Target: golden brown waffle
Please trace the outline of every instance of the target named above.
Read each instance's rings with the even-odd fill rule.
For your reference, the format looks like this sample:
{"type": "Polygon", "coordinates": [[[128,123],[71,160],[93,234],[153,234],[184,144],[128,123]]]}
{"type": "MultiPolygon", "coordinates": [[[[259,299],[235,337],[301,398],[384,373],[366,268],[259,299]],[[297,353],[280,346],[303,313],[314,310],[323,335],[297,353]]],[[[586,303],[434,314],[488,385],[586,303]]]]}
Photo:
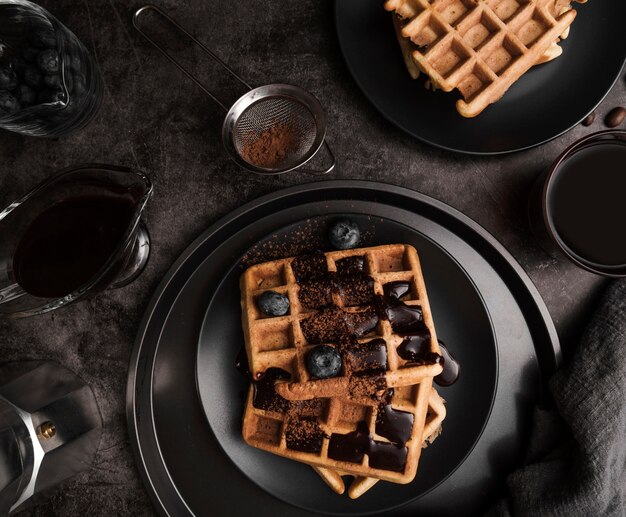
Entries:
{"type": "MultiPolygon", "coordinates": [[[[305,355],[319,343],[309,344],[302,330],[302,322],[321,311],[303,308],[299,295],[300,289],[291,266],[293,257],[252,266],[241,276],[242,310],[242,320],[247,354],[253,378],[271,367],[279,367],[290,373],[292,382],[278,387],[281,395],[291,400],[350,395],[347,377],[342,376],[329,379],[311,379],[305,366],[305,355]],[[282,317],[266,317],[258,310],[255,301],[260,294],[269,289],[288,296],[290,303],[290,313],[282,317]]],[[[412,246],[398,244],[325,253],[328,271],[337,271],[337,261],[351,257],[364,257],[367,274],[374,279],[374,294],[383,295],[383,284],[395,281],[405,280],[411,282],[411,294],[403,300],[406,305],[420,307],[423,315],[423,320],[431,335],[431,352],[440,353],[417,252],[412,246]]],[[[380,321],[375,333],[364,336],[358,341],[363,343],[379,337],[386,341],[388,369],[385,375],[388,387],[412,385],[437,375],[441,372],[441,365],[412,365],[399,357],[396,350],[403,337],[393,332],[389,321],[380,321]]],[[[359,314],[363,307],[346,304],[346,299],[339,294],[332,293],[332,304],[352,314],[359,314]]]]}
{"type": "MultiPolygon", "coordinates": [[[[427,447],[441,434],[442,423],[446,415],[445,402],[433,387],[430,394],[425,426],[423,432],[423,436],[422,449],[427,447]]],[[[346,473],[326,468],[313,466],[312,467],[332,490],[339,494],[345,493],[345,485],[343,477],[346,473]]],[[[355,499],[361,496],[376,484],[380,479],[361,476],[356,476],[352,482],[348,491],[349,498],[355,499]]]]}
{"type": "MultiPolygon", "coordinates": [[[[490,104],[500,99],[512,84],[534,65],[557,57],[562,52],[557,41],[565,37],[577,13],[570,6],[571,0],[387,0],[384,5],[386,10],[395,12],[402,20],[401,34],[412,42],[411,56],[417,69],[428,75],[434,86],[448,92],[456,88],[464,98],[457,101],[457,112],[466,117],[475,117],[490,104]]],[[[409,68],[411,75],[415,77],[415,69],[409,68]]],[[[402,54],[408,54],[405,46],[402,54]]]]}
{"type": "MultiPolygon", "coordinates": [[[[370,464],[370,455],[366,452],[359,462],[339,461],[328,456],[329,436],[353,433],[359,425],[365,425],[372,440],[383,447],[391,446],[390,440],[376,433],[376,418],[382,406],[367,397],[345,398],[350,393],[325,394],[326,398],[316,398],[308,403],[284,401],[288,407],[261,409],[254,404],[254,387],[251,386],[244,415],[243,436],[248,444],[295,460],[357,476],[370,477],[406,484],[414,478],[419,459],[433,376],[442,371],[427,366],[420,371],[429,372],[410,385],[396,387],[390,408],[408,413],[413,416],[413,424],[406,445],[406,462],[395,471],[370,464]],[[316,421],[324,435],[319,452],[305,452],[287,447],[287,437],[292,429],[297,429],[300,423],[291,412],[290,404],[297,408],[296,413],[316,421]]],[[[313,382],[305,366],[305,355],[314,346],[307,342],[301,327],[302,322],[321,311],[303,308],[290,258],[253,266],[242,275],[241,286],[244,336],[251,374],[256,379],[262,379],[271,368],[283,369],[295,384],[313,382]],[[290,314],[280,317],[266,317],[256,307],[256,298],[267,289],[288,295],[290,302],[290,314]]],[[[412,246],[400,244],[325,253],[328,271],[335,271],[337,262],[348,257],[364,257],[366,273],[373,278],[373,291],[379,295],[383,295],[383,285],[397,280],[408,281],[411,286],[410,293],[403,300],[406,305],[421,307],[424,322],[430,333],[430,353],[440,353],[417,253],[412,246]]],[[[404,339],[392,331],[391,323],[381,319],[373,331],[360,337],[359,343],[382,337],[386,342],[388,373],[415,369],[400,357],[395,349],[404,339]]],[[[364,307],[347,305],[341,295],[332,293],[332,303],[352,314],[360,312],[364,307]]]]}

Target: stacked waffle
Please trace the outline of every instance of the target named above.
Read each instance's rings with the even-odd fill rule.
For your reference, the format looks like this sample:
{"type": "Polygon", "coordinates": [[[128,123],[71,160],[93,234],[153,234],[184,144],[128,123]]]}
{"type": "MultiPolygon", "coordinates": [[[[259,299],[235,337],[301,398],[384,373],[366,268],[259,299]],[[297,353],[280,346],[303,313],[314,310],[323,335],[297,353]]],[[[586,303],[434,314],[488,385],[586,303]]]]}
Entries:
{"type": "MultiPolygon", "coordinates": [[[[457,111],[465,117],[474,117],[502,97],[509,87],[534,65],[547,62],[559,56],[562,52],[559,42],[567,37],[576,13],[571,7],[572,0],[386,0],[384,6],[386,10],[394,12],[394,23],[406,65],[412,77],[416,79],[421,71],[426,74],[433,89],[441,89],[447,92],[458,88],[463,98],[457,101],[457,111]]],[[[582,4],[587,0],[575,0],[582,4]]]]}
{"type": "Polygon", "coordinates": [[[445,414],[443,401],[432,387],[433,378],[442,372],[441,357],[417,253],[413,247],[400,244],[318,254],[269,262],[250,267],[241,277],[241,299],[246,350],[252,379],[243,420],[243,437],[249,445],[311,465],[335,492],[344,493],[343,474],[356,477],[348,492],[352,498],[360,496],[380,479],[398,483],[409,483],[415,476],[422,447],[437,436],[445,414]],[[340,352],[343,367],[337,376],[316,379],[307,368],[307,357],[316,347],[331,346],[340,352]],[[283,316],[267,316],[260,311],[256,302],[259,296],[269,290],[288,296],[289,312],[283,316]]]}

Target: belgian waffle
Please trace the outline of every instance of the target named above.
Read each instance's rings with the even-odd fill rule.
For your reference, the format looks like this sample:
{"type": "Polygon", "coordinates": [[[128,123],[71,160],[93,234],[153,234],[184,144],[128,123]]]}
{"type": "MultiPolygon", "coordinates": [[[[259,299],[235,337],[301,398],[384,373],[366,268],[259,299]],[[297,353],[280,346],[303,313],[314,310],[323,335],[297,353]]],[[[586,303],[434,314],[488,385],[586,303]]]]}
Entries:
{"type": "MultiPolygon", "coordinates": [[[[445,402],[433,387],[430,394],[426,420],[423,432],[422,448],[428,447],[440,434],[442,427],[442,423],[446,415],[445,402]]],[[[339,494],[345,493],[345,484],[342,476],[347,474],[342,472],[322,467],[312,467],[331,489],[339,494]]],[[[379,479],[370,477],[356,476],[352,482],[348,491],[349,498],[355,499],[361,496],[377,483],[379,479]]]]}
{"type": "MultiPolygon", "coordinates": [[[[318,343],[334,343],[321,333],[314,335],[306,331],[307,321],[325,314],[328,308],[310,308],[330,304],[332,310],[351,315],[361,315],[372,306],[371,295],[382,297],[385,285],[395,282],[408,282],[410,289],[402,301],[402,306],[420,308],[427,337],[424,343],[431,357],[440,354],[417,253],[413,247],[401,244],[326,253],[314,259],[330,273],[344,272],[345,258],[363,263],[363,273],[372,279],[369,294],[330,290],[325,300],[307,291],[307,282],[302,280],[301,262],[293,258],[269,262],[251,267],[242,275],[241,286],[244,336],[251,374],[257,386],[251,386],[244,415],[243,438],[252,446],[316,466],[356,476],[376,478],[399,483],[408,483],[413,479],[417,470],[433,377],[441,371],[428,364],[421,365],[423,373],[410,383],[399,383],[390,397],[389,384],[375,384],[383,393],[383,400],[375,400],[371,392],[354,393],[340,389],[336,394],[314,389],[313,400],[309,393],[311,386],[329,386],[310,377],[305,366],[306,353],[318,343]],[[287,295],[291,304],[289,314],[279,317],[266,317],[258,309],[254,300],[267,289],[287,295]],[[383,425],[388,412],[412,422],[402,439],[390,435],[383,425]],[[344,457],[338,445],[347,437],[364,443],[362,452],[351,458],[344,457]],[[278,395],[281,386],[302,387],[306,400],[289,401],[278,395]],[[290,383],[274,384],[289,377],[290,383]]],[[[397,348],[404,340],[384,318],[377,318],[377,324],[358,337],[357,346],[376,340],[384,340],[386,359],[385,380],[393,373],[417,368],[398,354],[397,348]]]]}
{"type": "Polygon", "coordinates": [[[448,92],[456,88],[464,98],[457,101],[457,112],[466,117],[475,117],[490,104],[500,99],[512,84],[534,65],[557,57],[561,52],[558,41],[567,37],[569,27],[576,16],[576,11],[571,8],[571,0],[387,0],[384,5],[386,10],[395,12],[401,21],[396,20],[402,37],[411,41],[410,50],[401,39],[401,46],[407,67],[414,78],[419,70],[428,75],[433,86],[448,92]]]}
{"type": "MultiPolygon", "coordinates": [[[[241,278],[243,325],[247,353],[252,375],[257,376],[271,367],[279,367],[291,374],[292,381],[278,386],[279,393],[287,399],[297,400],[344,395],[358,397],[359,388],[345,375],[329,379],[311,379],[305,366],[305,355],[318,344],[335,342],[323,332],[310,332],[307,338],[307,327],[317,318],[351,315],[359,319],[364,315],[363,305],[371,305],[370,295],[384,295],[383,285],[398,281],[408,281],[411,286],[409,295],[403,299],[404,305],[421,309],[424,324],[430,333],[431,353],[440,354],[417,251],[411,246],[399,244],[325,253],[325,266],[329,272],[336,272],[343,259],[362,257],[364,261],[364,270],[373,281],[370,293],[344,294],[333,292],[325,299],[312,301],[315,306],[331,305],[331,309],[306,308],[309,295],[303,296],[304,286],[298,284],[293,268],[294,258],[268,262],[249,268],[241,278]],[[282,317],[265,317],[256,306],[255,299],[268,289],[287,295],[290,302],[290,313],[282,317]]],[[[425,364],[415,365],[400,358],[396,349],[403,339],[388,321],[381,320],[373,331],[363,335],[357,341],[363,345],[375,338],[385,340],[387,363],[383,388],[416,384],[426,378],[432,378],[441,372],[441,364],[425,364]]]]}

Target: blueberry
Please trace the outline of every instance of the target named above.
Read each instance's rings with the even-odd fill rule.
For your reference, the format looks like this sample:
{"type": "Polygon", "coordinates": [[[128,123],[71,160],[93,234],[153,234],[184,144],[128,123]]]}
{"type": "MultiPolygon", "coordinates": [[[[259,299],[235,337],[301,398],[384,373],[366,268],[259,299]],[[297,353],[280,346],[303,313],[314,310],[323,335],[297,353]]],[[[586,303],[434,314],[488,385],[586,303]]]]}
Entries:
{"type": "Polygon", "coordinates": [[[28,86],[24,84],[20,84],[15,91],[15,95],[16,95],[22,107],[27,107],[35,104],[37,96],[36,92],[28,86]]]}
{"type": "Polygon", "coordinates": [[[354,248],[359,244],[360,236],[360,232],[358,226],[354,221],[347,219],[341,219],[343,220],[336,221],[329,230],[329,238],[332,245],[336,248],[342,250],[354,248]]]}
{"type": "Polygon", "coordinates": [[[36,48],[43,49],[53,49],[57,47],[57,41],[55,33],[53,29],[49,28],[33,30],[28,36],[28,40],[31,45],[36,48]]]}
{"type": "Polygon", "coordinates": [[[39,88],[41,84],[42,80],[42,75],[38,68],[32,65],[28,65],[25,70],[24,75],[24,82],[29,86],[33,88],[39,88]]]}
{"type": "Polygon", "coordinates": [[[0,66],[0,89],[8,90],[12,90],[16,87],[18,83],[18,79],[16,74],[10,67],[6,66],[0,66]]]}
{"type": "Polygon", "coordinates": [[[59,55],[56,50],[48,49],[40,52],[37,58],[37,64],[42,72],[46,74],[53,74],[59,72],[59,55]]]}
{"type": "Polygon", "coordinates": [[[28,46],[27,46],[22,49],[22,55],[26,61],[31,62],[35,62],[37,59],[39,55],[39,49],[28,46]]]}
{"type": "Polygon", "coordinates": [[[0,111],[6,114],[10,114],[14,113],[19,110],[20,107],[19,102],[11,93],[5,90],[0,90],[0,111]]]}
{"type": "Polygon", "coordinates": [[[45,75],[43,79],[45,85],[49,87],[49,88],[56,89],[61,87],[62,82],[59,74],[48,74],[50,75],[45,75]]]}
{"type": "Polygon", "coordinates": [[[266,291],[258,297],[257,302],[258,306],[262,313],[269,316],[282,316],[288,313],[290,305],[289,300],[285,295],[272,291],[266,291]]]}
{"type": "Polygon", "coordinates": [[[340,353],[334,347],[326,345],[319,345],[312,350],[306,357],[306,364],[309,374],[313,377],[323,379],[337,376],[342,368],[342,361],[340,353]]]}

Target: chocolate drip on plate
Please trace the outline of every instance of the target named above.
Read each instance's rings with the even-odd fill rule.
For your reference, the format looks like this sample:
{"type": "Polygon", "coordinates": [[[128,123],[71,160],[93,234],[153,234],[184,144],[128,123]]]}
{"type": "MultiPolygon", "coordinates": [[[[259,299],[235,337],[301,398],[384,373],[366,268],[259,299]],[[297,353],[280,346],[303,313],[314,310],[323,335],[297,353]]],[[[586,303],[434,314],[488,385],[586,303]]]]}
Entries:
{"type": "Polygon", "coordinates": [[[459,378],[461,369],[460,364],[453,356],[443,342],[439,340],[439,344],[443,358],[443,372],[434,378],[434,379],[437,384],[443,387],[449,386],[455,383],[459,378]]]}

